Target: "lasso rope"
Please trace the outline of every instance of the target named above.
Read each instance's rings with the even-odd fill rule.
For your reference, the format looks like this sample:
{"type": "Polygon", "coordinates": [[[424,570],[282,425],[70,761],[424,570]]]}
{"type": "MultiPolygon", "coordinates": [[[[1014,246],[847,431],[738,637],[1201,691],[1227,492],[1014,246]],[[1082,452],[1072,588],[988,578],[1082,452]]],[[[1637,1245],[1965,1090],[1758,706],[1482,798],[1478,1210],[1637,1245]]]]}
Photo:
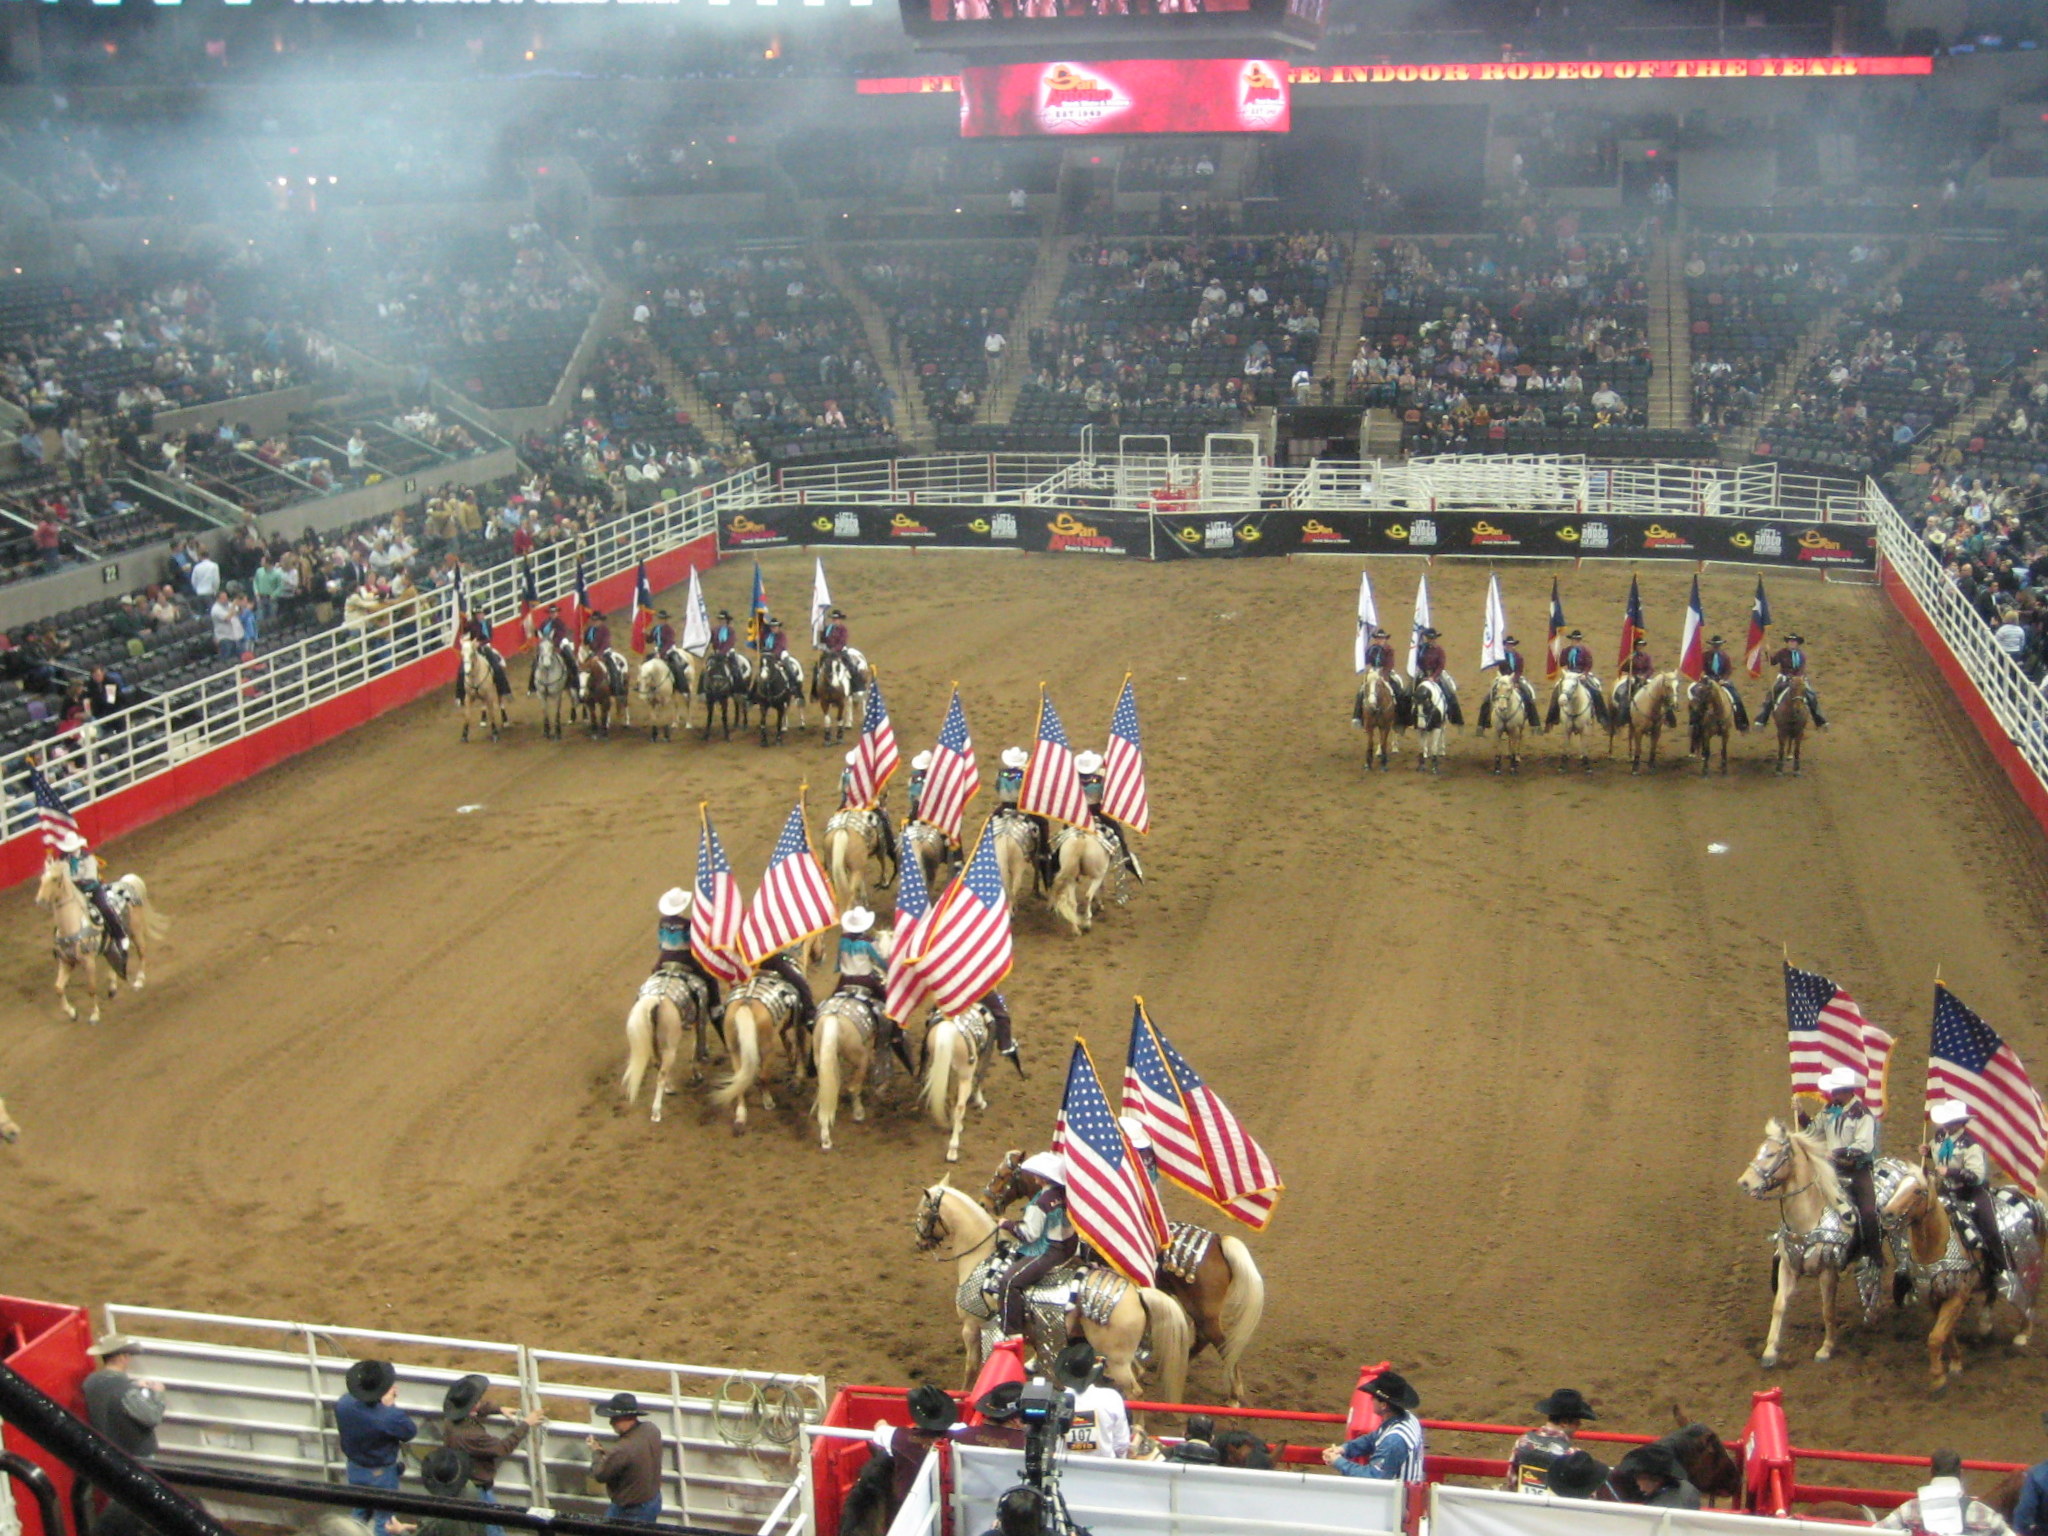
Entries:
{"type": "Polygon", "coordinates": [[[750,1451],[763,1446],[787,1448],[799,1441],[803,1424],[821,1419],[827,1407],[822,1393],[813,1383],[795,1378],[773,1377],[763,1380],[728,1375],[721,1382],[715,1397],[714,1422],[720,1439],[736,1448],[750,1451]]]}

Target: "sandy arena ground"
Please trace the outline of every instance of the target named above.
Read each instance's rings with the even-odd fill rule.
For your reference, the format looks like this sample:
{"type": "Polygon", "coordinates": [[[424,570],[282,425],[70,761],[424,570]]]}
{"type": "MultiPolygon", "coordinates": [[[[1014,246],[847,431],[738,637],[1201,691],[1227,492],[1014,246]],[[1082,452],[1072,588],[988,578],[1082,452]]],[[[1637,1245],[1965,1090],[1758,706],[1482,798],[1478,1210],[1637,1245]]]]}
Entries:
{"type": "MultiPolygon", "coordinates": [[[[962,1179],[1049,1136],[1069,1040],[1079,1030],[1117,1076],[1134,992],[1268,1145],[1290,1189],[1258,1252],[1271,1298],[1248,1368],[1260,1404],[1341,1408],[1361,1361],[1391,1357],[1419,1383],[1429,1413],[1525,1421],[1533,1398],[1562,1383],[1585,1389],[1610,1427],[1662,1429],[1673,1403],[1732,1432],[1757,1386],[1782,1384],[1800,1443],[2037,1458],[2048,1348],[1979,1347],[1945,1401],[1926,1398],[1921,1319],[1852,1330],[1837,1360],[1816,1366],[1816,1303],[1805,1293],[1781,1373],[1758,1370],[1773,1212],[1734,1187],[1785,1087],[1778,949],[1840,978],[1900,1040],[1897,1120],[1916,1123],[1935,969],[2042,1067],[2044,846],[1909,632],[1875,589],[1775,579],[1778,623],[1807,633],[1835,729],[1814,741],[1803,780],[1774,780],[1762,737],[1738,742],[1733,774],[1704,783],[1678,764],[1633,781],[1619,759],[1561,778],[1546,761],[1497,781],[1468,735],[1442,780],[1363,773],[1348,658],[1356,562],[1123,563],[882,552],[831,556],[833,586],[885,680],[906,757],[930,741],[958,677],[984,765],[1029,734],[1044,678],[1078,743],[1100,743],[1122,671],[1136,670],[1156,814],[1147,885],[1082,941],[1055,930],[1042,905],[1021,914],[1012,998],[1031,1078],[991,1072],[992,1111],[969,1126],[962,1179]]],[[[46,927],[23,888],[0,897],[8,1018],[0,1033],[0,1085],[27,1136],[4,1154],[6,1290],[79,1302],[114,1300],[495,1338],[617,1354],[825,1372],[834,1382],[958,1377],[949,1278],[911,1251],[914,1190],[943,1173],[941,1135],[898,1103],[824,1155],[795,1105],[736,1141],[697,1093],[656,1126],[618,1104],[623,1015],[652,957],[654,896],[690,876],[702,797],[750,888],[802,777],[821,829],[839,763],[811,734],[784,745],[542,741],[529,701],[506,743],[461,745],[447,692],[113,846],[112,871],[141,870],[177,927],[140,998],[122,997],[99,1029],[63,1022],[51,992],[46,927]]],[[[1473,715],[1484,567],[1435,570],[1436,612],[1473,715]]],[[[1564,572],[1565,607],[1609,662],[1629,575],[1615,566],[1564,572]]],[[[1550,567],[1506,566],[1507,609],[1539,662],[1550,567]]],[[[1673,655],[1686,576],[1646,566],[1643,593],[1660,659],[1673,655]]],[[[1739,645],[1752,581],[1730,574],[1704,582],[1709,620],[1739,645]]],[[[765,561],[772,596],[800,628],[811,561],[792,552],[765,561]]],[[[1376,565],[1382,612],[1405,624],[1415,566],[1376,565]]],[[[710,604],[741,608],[749,568],[733,561],[708,581],[710,604]]],[[[1219,1390],[1213,1365],[1197,1362],[1194,1392],[1219,1390]]]]}

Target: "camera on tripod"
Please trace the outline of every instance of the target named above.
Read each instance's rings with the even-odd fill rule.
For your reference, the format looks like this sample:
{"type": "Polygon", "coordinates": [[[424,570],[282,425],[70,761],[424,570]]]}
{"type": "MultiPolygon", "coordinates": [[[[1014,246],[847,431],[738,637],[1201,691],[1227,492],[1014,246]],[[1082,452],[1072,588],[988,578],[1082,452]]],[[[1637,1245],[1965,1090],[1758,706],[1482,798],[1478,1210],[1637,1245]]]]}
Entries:
{"type": "Polygon", "coordinates": [[[997,1531],[1006,1536],[1071,1536],[1076,1530],[1060,1496],[1058,1458],[1066,1435],[1077,1419],[1074,1393],[1041,1380],[1023,1385],[1016,1400],[1015,1422],[1025,1430],[1024,1481],[1004,1494],[998,1505],[997,1531]]]}

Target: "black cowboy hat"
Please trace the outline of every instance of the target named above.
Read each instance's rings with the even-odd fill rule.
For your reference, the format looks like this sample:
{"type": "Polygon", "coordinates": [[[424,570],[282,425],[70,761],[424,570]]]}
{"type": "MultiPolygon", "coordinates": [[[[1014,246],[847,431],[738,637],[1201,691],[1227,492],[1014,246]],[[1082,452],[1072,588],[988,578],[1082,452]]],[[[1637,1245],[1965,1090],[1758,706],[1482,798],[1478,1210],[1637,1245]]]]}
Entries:
{"type": "Polygon", "coordinates": [[[1787,633],[1783,638],[1786,644],[1805,644],[1804,635],[1795,632],[1793,633],[1787,633]]]}
{"type": "Polygon", "coordinates": [[[390,1362],[372,1359],[357,1361],[349,1367],[345,1377],[345,1386],[349,1395],[366,1404],[377,1404],[397,1381],[395,1368],[390,1362]]]}
{"type": "Polygon", "coordinates": [[[640,1419],[643,1415],[636,1395],[629,1391],[621,1391],[597,1407],[598,1414],[608,1420],[624,1418],[640,1419]]]}
{"type": "Polygon", "coordinates": [[[1725,644],[1724,638],[1717,634],[1708,637],[1705,643],[1711,647],[1718,647],[1725,644]]]}
{"type": "Polygon", "coordinates": [[[1010,1381],[1000,1383],[990,1389],[975,1405],[976,1410],[989,1423],[1004,1423],[1016,1418],[1018,1411],[1018,1402],[1023,1386],[1022,1382],[1010,1381]]]}
{"type": "Polygon", "coordinates": [[[1513,647],[1519,644],[1517,638],[1511,635],[1506,635],[1501,642],[1504,647],[1513,647]]]}
{"type": "Polygon", "coordinates": [[[1072,1343],[1061,1350],[1054,1360],[1052,1374],[1061,1385],[1077,1390],[1088,1385],[1093,1380],[1099,1359],[1092,1345],[1084,1340],[1072,1343]]]}
{"type": "Polygon", "coordinates": [[[828,617],[836,619],[842,619],[847,617],[844,611],[835,607],[830,610],[828,617]]]}
{"type": "Polygon", "coordinates": [[[1434,628],[1424,627],[1420,632],[1421,638],[1428,639],[1440,638],[1440,632],[1434,628]]]}
{"type": "Polygon", "coordinates": [[[1389,638],[1388,632],[1382,628],[1374,627],[1369,632],[1369,638],[1376,639],[1385,639],[1389,638]]]}
{"type": "Polygon", "coordinates": [[[1609,1467],[1585,1451],[1575,1450],[1555,1460],[1547,1471],[1546,1484],[1550,1492],[1560,1497],[1583,1499],[1592,1498],[1609,1480],[1609,1467]]]}
{"type": "Polygon", "coordinates": [[[664,609],[656,609],[656,618],[660,620],[666,620],[670,618],[669,612],[664,609]]]}
{"type": "Polygon", "coordinates": [[[1640,649],[1647,648],[1648,642],[1647,637],[1641,636],[1637,636],[1633,641],[1633,648],[1640,649]]]}
{"type": "Polygon", "coordinates": [[[722,609],[718,611],[717,617],[722,620],[730,621],[733,615],[727,610],[722,609]]]}
{"type": "Polygon", "coordinates": [[[1590,1404],[1579,1390],[1571,1388],[1559,1388],[1535,1405],[1536,1410],[1552,1420],[1575,1420],[1588,1422],[1597,1421],[1597,1415],[1590,1404]]]}
{"type": "Polygon", "coordinates": [[[1659,1442],[1633,1446],[1621,1459],[1615,1469],[1616,1475],[1624,1480],[1644,1476],[1658,1478],[1668,1482],[1677,1482],[1684,1476],[1675,1454],[1670,1447],[1659,1442]]]}
{"type": "Polygon", "coordinates": [[[952,1398],[941,1388],[929,1382],[913,1387],[907,1397],[907,1407],[913,1422],[918,1429],[933,1433],[942,1432],[956,1422],[957,1410],[952,1398]]]}
{"type": "Polygon", "coordinates": [[[448,1499],[460,1496],[470,1477],[471,1465],[469,1456],[460,1448],[443,1445],[429,1452],[421,1461],[420,1474],[426,1493],[448,1499]]]}
{"type": "Polygon", "coordinates": [[[1570,630],[1565,634],[1564,638],[1568,640],[1578,640],[1584,638],[1583,631],[1575,628],[1570,630]]]}
{"type": "Polygon", "coordinates": [[[1419,1407],[1421,1402],[1419,1395],[1408,1381],[1395,1371],[1388,1369],[1381,1372],[1364,1384],[1365,1390],[1380,1401],[1397,1408],[1411,1411],[1419,1407]]]}
{"type": "Polygon", "coordinates": [[[448,1420],[457,1421],[467,1418],[481,1401],[489,1389],[489,1380],[484,1375],[472,1373],[462,1376],[449,1386],[444,1397],[443,1414],[448,1420]]]}

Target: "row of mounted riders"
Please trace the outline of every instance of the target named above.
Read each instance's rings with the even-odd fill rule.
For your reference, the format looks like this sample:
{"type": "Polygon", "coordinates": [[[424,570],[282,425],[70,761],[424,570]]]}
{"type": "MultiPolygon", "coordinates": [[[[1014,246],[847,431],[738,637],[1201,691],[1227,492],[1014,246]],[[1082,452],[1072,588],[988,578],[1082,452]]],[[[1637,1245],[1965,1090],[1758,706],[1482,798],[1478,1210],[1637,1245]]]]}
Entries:
{"type": "MultiPolygon", "coordinates": [[[[1519,772],[1524,732],[1561,728],[1565,736],[1557,767],[1565,771],[1575,741],[1582,769],[1591,770],[1588,742],[1595,727],[1607,732],[1609,753],[1619,732],[1627,730],[1632,773],[1655,764],[1662,730],[1677,727],[1679,700],[1686,704],[1690,734],[1688,754],[1700,757],[1702,775],[1711,770],[1714,744],[1719,742],[1721,771],[1727,773],[1728,742],[1737,732],[1776,724],[1778,772],[1798,772],[1807,725],[1826,728],[1817,696],[1806,678],[1808,660],[1802,635],[1789,635],[1770,661],[1779,671],[1754,727],[1735,684],[1736,666],[1718,635],[1704,642],[1701,677],[1689,685],[1679,672],[1659,670],[1644,639],[1638,639],[1610,696],[1594,672],[1594,659],[1579,630],[1567,633],[1546,710],[1540,710],[1515,637],[1508,636],[1480,710],[1476,733],[1495,737],[1494,773],[1519,772]]],[[[1367,732],[1366,766],[1386,770],[1396,730],[1418,731],[1418,771],[1437,772],[1445,755],[1446,727],[1466,724],[1437,630],[1425,629],[1418,638],[1412,682],[1399,671],[1400,659],[1386,631],[1375,628],[1365,651],[1366,669],[1354,700],[1353,723],[1367,732]]]]}
{"type": "MultiPolygon", "coordinates": [[[[682,649],[664,610],[645,634],[642,661],[636,666],[614,646],[606,615],[594,613],[579,634],[552,608],[539,627],[525,692],[540,699],[544,738],[561,739],[566,718],[584,718],[591,737],[609,737],[615,711],[623,728],[632,729],[631,706],[636,696],[646,710],[650,739],[671,740],[693,695],[704,705],[703,739],[709,741],[715,717],[727,741],[735,723],[744,731],[757,710],[761,745],[776,743],[783,739],[789,710],[796,710],[798,729],[808,728],[804,671],[789,650],[784,626],[772,617],[765,619],[758,660],[744,652],[729,613],[721,611],[703,658],[682,649]]],[[[480,616],[471,616],[461,630],[456,702],[464,712],[462,740],[471,739],[467,706],[474,701],[478,725],[495,741],[510,723],[509,702],[514,689],[505,660],[492,643],[490,624],[480,616]]],[[[865,657],[845,641],[844,617],[837,612],[809,681],[808,699],[819,706],[825,741],[843,740],[858,695],[865,691],[869,673],[865,657]]]]}

